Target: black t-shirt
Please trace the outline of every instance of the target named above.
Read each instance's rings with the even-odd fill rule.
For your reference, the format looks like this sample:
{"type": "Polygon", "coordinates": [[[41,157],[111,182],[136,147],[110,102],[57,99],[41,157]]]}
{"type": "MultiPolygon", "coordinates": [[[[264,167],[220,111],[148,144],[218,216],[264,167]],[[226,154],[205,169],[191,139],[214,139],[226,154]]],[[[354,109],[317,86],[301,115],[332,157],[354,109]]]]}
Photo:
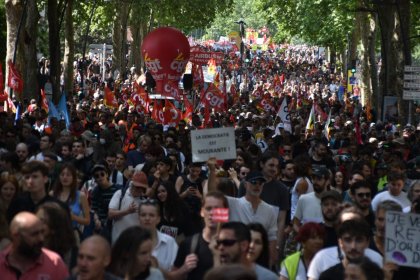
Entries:
{"type": "MultiPolygon", "coordinates": [[[[191,271],[188,275],[186,279],[190,280],[203,279],[206,272],[213,267],[213,257],[212,253],[209,248],[209,243],[204,240],[201,233],[198,233],[199,237],[198,240],[197,245],[193,253],[194,253],[198,256],[198,260],[197,267],[191,271]]],[[[183,241],[180,245],[177,254],[174,264],[174,267],[179,268],[183,266],[186,256],[191,253],[191,243],[194,236],[190,236],[183,241]]]]}
{"type": "Polygon", "coordinates": [[[41,200],[35,204],[31,197],[29,192],[24,192],[16,197],[9,206],[7,213],[7,217],[9,224],[14,216],[20,212],[26,211],[34,214],[38,207],[44,203],[49,202],[54,202],[61,206],[70,216],[70,211],[68,205],[54,197],[47,195],[41,200]]]}
{"type": "Polygon", "coordinates": [[[342,263],[341,262],[338,264],[333,266],[321,273],[319,280],[343,280],[344,278],[344,267],[342,263]]]}
{"type": "Polygon", "coordinates": [[[326,248],[334,246],[338,246],[338,240],[335,228],[333,227],[327,226],[327,225],[322,223],[323,227],[324,225],[325,233],[324,244],[323,248],[326,248]]]}
{"type": "Polygon", "coordinates": [[[332,171],[330,172],[334,172],[336,168],[336,165],[333,159],[329,157],[323,159],[319,161],[316,160],[311,157],[312,168],[313,170],[318,169],[322,167],[324,167],[330,170],[332,171]]]}

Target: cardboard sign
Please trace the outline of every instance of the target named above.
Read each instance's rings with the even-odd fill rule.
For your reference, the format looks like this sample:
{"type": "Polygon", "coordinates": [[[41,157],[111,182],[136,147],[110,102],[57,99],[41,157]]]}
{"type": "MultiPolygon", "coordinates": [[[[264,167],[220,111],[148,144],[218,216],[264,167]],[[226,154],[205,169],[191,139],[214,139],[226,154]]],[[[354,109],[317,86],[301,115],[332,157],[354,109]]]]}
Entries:
{"type": "Polygon", "coordinates": [[[193,162],[203,162],[207,161],[210,157],[214,157],[219,160],[232,159],[236,159],[236,154],[235,133],[233,127],[223,127],[225,128],[204,129],[191,131],[191,135],[192,157],[193,162]]]}
{"type": "Polygon", "coordinates": [[[225,223],[229,221],[229,209],[227,208],[216,208],[212,210],[212,221],[214,222],[218,222],[225,223]]]}
{"type": "Polygon", "coordinates": [[[386,260],[402,266],[406,266],[420,268],[420,214],[405,213],[392,211],[386,211],[386,218],[385,251],[385,256],[386,260]]]}

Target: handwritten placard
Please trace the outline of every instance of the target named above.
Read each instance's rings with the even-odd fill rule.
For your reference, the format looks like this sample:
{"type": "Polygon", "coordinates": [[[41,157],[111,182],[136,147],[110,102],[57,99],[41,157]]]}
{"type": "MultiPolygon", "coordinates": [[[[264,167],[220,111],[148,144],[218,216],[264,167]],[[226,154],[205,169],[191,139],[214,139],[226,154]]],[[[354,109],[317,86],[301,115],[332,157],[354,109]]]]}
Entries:
{"type": "Polygon", "coordinates": [[[235,135],[233,127],[223,127],[225,128],[204,129],[191,131],[191,135],[192,157],[193,162],[202,162],[207,161],[210,157],[214,157],[220,160],[231,159],[236,159],[236,154],[235,135]]]}
{"type": "Polygon", "coordinates": [[[403,266],[415,267],[420,268],[420,214],[405,213],[392,211],[386,211],[385,244],[385,257],[387,261],[403,266]]]}

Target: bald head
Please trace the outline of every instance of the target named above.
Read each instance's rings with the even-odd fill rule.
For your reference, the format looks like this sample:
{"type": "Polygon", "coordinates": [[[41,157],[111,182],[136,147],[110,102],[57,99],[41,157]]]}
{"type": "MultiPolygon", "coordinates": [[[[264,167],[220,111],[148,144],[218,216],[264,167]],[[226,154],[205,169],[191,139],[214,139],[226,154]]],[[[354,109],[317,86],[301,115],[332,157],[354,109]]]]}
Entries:
{"type": "Polygon", "coordinates": [[[104,256],[110,256],[111,252],[111,248],[109,242],[103,237],[99,235],[94,235],[90,237],[89,237],[82,242],[80,246],[80,248],[84,247],[89,248],[95,248],[95,250],[101,250],[100,254],[104,256]]]}
{"type": "Polygon", "coordinates": [[[102,277],[105,272],[106,267],[109,265],[111,258],[111,249],[109,244],[107,240],[102,237],[98,235],[94,235],[84,240],[81,244],[79,250],[77,264],[78,269],[79,273],[79,279],[83,280],[104,279],[100,277],[102,277]]]}
{"type": "Polygon", "coordinates": [[[10,232],[12,236],[25,230],[33,228],[38,225],[42,223],[41,222],[37,216],[32,213],[28,212],[21,212],[14,216],[14,217],[11,222],[10,227],[10,232]]]}
{"type": "Polygon", "coordinates": [[[28,144],[22,142],[18,144],[17,145],[15,151],[18,156],[20,162],[24,162],[27,158],[29,154],[28,144]]]}

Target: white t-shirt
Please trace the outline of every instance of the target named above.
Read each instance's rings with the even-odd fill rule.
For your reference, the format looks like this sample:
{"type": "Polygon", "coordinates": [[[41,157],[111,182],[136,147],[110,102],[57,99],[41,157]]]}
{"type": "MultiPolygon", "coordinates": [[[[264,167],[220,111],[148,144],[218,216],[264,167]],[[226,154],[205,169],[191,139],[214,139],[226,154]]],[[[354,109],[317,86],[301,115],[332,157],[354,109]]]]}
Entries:
{"type": "Polygon", "coordinates": [[[411,204],[410,200],[407,198],[407,194],[405,192],[401,192],[398,196],[395,196],[391,195],[389,191],[384,191],[380,193],[379,193],[373,198],[372,203],[372,208],[375,213],[377,209],[377,208],[380,203],[384,201],[389,200],[393,201],[399,204],[403,209],[412,205],[411,204]]]}
{"type": "MultiPolygon", "coordinates": [[[[338,246],[330,247],[321,250],[315,255],[310,264],[307,274],[308,278],[315,279],[317,280],[322,272],[341,262],[338,255],[338,246]]],[[[375,251],[371,249],[367,248],[365,251],[365,256],[369,258],[369,259],[377,264],[382,268],[383,264],[383,258],[380,254],[375,251]]]]}
{"type": "Polygon", "coordinates": [[[317,223],[323,222],[323,218],[322,214],[320,197],[319,199],[315,194],[315,192],[304,194],[300,196],[297,205],[294,217],[300,220],[301,224],[308,222],[319,222],[317,223]]]}
{"type": "Polygon", "coordinates": [[[255,222],[261,223],[268,233],[268,237],[270,241],[277,240],[277,232],[278,230],[277,223],[279,208],[273,206],[261,200],[256,211],[255,212],[251,204],[251,203],[246,200],[245,197],[238,198],[226,196],[228,200],[229,206],[229,221],[238,221],[247,224],[255,222]]]}
{"type": "Polygon", "coordinates": [[[314,191],[312,182],[306,177],[298,177],[291,191],[291,220],[294,217],[297,205],[298,200],[300,196],[299,195],[296,189],[301,180],[305,180],[306,181],[308,186],[307,189],[306,193],[310,193],[314,191]]]}
{"type": "MultiPolygon", "coordinates": [[[[112,244],[114,244],[117,239],[122,232],[126,229],[132,226],[140,226],[137,210],[136,212],[125,215],[118,219],[114,219],[113,223],[112,232],[112,244]]],[[[121,190],[117,190],[114,194],[110,201],[109,205],[109,209],[118,210],[123,210],[128,209],[131,203],[134,202],[138,205],[140,204],[140,197],[133,197],[131,193],[131,186],[126,192],[121,202],[121,207],[119,207],[119,203],[121,195],[121,190]]]]}

